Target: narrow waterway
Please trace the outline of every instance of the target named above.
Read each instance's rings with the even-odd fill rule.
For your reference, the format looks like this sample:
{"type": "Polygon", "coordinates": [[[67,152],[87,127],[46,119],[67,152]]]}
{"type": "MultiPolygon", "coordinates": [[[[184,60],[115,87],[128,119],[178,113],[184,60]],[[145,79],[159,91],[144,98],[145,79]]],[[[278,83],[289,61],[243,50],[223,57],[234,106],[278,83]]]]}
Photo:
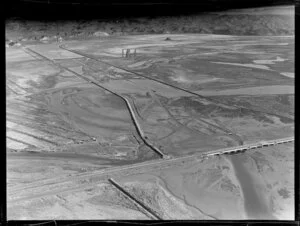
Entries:
{"type": "Polygon", "coordinates": [[[231,155],[230,159],[235,170],[235,174],[240,183],[244,198],[244,206],[246,214],[249,219],[263,219],[267,220],[272,219],[276,219],[272,214],[270,210],[265,197],[261,190],[259,189],[260,181],[252,175],[248,170],[246,164],[245,166],[246,161],[249,161],[249,158],[243,154],[239,154],[235,155],[231,155]]]}

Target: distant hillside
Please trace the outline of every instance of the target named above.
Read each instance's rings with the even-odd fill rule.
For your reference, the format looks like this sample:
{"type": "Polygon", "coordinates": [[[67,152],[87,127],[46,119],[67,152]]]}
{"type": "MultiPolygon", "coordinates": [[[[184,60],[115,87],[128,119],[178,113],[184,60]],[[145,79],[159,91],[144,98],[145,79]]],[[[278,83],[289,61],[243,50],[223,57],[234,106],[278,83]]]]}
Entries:
{"type": "Polygon", "coordinates": [[[105,32],[111,35],[146,34],[175,33],[204,33],[234,35],[294,35],[294,6],[277,6],[275,7],[257,8],[236,10],[214,13],[201,14],[197,15],[147,18],[115,19],[105,20],[95,20],[42,22],[11,19],[6,21],[6,38],[15,40],[22,38],[33,40],[38,40],[44,36],[60,36],[65,39],[72,38],[83,38],[92,36],[97,31],[105,32]]]}

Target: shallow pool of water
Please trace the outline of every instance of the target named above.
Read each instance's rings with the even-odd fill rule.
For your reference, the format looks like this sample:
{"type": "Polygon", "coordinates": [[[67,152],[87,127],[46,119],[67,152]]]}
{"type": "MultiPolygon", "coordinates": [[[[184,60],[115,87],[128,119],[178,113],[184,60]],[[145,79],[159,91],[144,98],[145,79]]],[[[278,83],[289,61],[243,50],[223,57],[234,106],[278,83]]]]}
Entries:
{"type": "Polygon", "coordinates": [[[276,219],[272,214],[262,191],[259,190],[257,185],[259,183],[248,170],[244,162],[248,159],[242,154],[237,154],[239,155],[234,155],[230,157],[232,163],[234,168],[236,177],[239,181],[242,191],[244,199],[244,205],[245,211],[249,219],[265,219],[267,220],[272,219],[276,219]]]}

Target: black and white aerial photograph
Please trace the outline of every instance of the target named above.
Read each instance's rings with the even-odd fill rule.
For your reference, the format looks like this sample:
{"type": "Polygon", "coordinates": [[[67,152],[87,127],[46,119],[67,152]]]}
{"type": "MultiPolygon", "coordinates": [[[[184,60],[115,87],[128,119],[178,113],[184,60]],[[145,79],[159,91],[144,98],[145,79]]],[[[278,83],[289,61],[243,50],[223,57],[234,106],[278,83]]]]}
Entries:
{"type": "Polygon", "coordinates": [[[291,0],[201,0],[197,1],[151,0],[147,1],[127,0],[7,0],[5,23],[6,151],[6,221],[59,220],[130,220],[138,221],[189,220],[200,222],[257,220],[264,221],[295,221],[295,157],[294,153],[295,29],[295,3],[291,0]]]}

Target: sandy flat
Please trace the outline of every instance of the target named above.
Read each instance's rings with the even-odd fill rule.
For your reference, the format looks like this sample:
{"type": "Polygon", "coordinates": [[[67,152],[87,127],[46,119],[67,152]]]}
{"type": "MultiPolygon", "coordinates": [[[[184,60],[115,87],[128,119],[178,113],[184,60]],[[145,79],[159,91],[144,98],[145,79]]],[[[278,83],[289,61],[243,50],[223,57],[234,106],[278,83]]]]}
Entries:
{"type": "Polygon", "coordinates": [[[295,86],[283,85],[274,85],[270,86],[266,86],[250,87],[244,88],[232,89],[213,91],[196,91],[198,94],[210,96],[229,95],[262,95],[281,94],[294,94],[294,90],[295,86]]]}

